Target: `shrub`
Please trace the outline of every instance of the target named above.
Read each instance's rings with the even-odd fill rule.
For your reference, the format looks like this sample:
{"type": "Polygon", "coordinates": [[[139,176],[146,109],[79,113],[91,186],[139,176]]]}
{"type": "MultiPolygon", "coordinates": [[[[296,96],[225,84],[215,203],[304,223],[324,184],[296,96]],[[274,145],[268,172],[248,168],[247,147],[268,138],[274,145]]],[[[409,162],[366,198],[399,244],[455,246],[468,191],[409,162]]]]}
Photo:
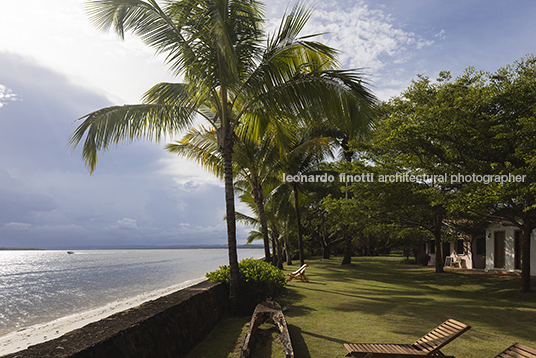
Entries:
{"type": "MultiPolygon", "coordinates": [[[[242,283],[242,288],[246,297],[251,304],[255,305],[261,302],[267,298],[274,298],[283,292],[286,281],[285,273],[280,269],[264,261],[249,258],[239,262],[239,270],[242,283]]],[[[229,265],[223,265],[217,270],[206,274],[206,277],[212,282],[222,282],[229,285],[229,265]]]]}

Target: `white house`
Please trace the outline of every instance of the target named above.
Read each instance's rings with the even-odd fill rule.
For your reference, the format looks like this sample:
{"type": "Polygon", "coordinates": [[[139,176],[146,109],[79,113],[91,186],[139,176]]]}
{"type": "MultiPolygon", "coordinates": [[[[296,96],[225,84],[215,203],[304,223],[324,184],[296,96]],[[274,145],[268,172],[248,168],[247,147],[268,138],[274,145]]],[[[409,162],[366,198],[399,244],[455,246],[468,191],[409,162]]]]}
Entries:
{"type": "MultiPolygon", "coordinates": [[[[521,232],[516,226],[499,224],[491,224],[482,235],[478,235],[470,242],[466,240],[460,240],[449,242],[443,242],[441,246],[441,256],[445,262],[450,256],[450,262],[456,267],[472,269],[483,269],[487,271],[494,270],[514,272],[521,272],[521,232]]],[[[531,235],[531,275],[536,277],[536,228],[531,235]]],[[[434,242],[431,241],[426,244],[425,251],[431,258],[429,265],[435,267],[435,251],[434,242]]]]}
{"type": "MultiPolygon", "coordinates": [[[[455,267],[471,269],[485,269],[486,255],[486,242],[484,234],[475,237],[472,242],[464,240],[460,240],[449,242],[443,242],[440,248],[444,264],[449,257],[451,267],[455,267]]],[[[426,244],[425,251],[431,258],[428,266],[435,266],[435,247],[433,239],[426,244]]]]}
{"type": "MultiPolygon", "coordinates": [[[[521,272],[521,231],[515,226],[510,226],[499,224],[493,224],[487,228],[485,236],[486,242],[485,267],[486,271],[491,270],[501,270],[513,272],[521,272]]],[[[536,230],[533,230],[531,237],[531,275],[536,276],[536,230]]]]}

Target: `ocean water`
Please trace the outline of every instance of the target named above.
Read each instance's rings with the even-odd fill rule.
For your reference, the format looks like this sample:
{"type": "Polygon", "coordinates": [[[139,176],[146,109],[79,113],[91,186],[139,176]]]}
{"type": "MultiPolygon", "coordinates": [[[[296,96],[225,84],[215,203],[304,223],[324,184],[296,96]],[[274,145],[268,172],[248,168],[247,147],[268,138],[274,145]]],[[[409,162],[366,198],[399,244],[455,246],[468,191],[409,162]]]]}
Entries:
{"type": "MultiPolygon", "coordinates": [[[[0,251],[0,335],[34,325],[49,322],[62,317],[100,307],[117,300],[129,298],[203,277],[206,273],[228,263],[227,249],[170,249],[166,250],[81,250],[69,255],[66,251],[0,251]]],[[[254,257],[261,258],[265,251],[257,249],[238,249],[239,259],[254,257]]]]}

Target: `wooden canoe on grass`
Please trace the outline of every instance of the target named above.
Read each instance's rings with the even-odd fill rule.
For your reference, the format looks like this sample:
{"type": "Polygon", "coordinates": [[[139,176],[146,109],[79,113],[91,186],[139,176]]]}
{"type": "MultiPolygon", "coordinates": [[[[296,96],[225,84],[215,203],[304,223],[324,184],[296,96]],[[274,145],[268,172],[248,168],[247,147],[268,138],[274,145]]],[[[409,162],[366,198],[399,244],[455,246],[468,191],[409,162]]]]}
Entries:
{"type": "Polygon", "coordinates": [[[281,308],[279,304],[273,301],[265,301],[257,305],[253,314],[251,320],[241,353],[240,358],[245,358],[250,357],[251,352],[257,333],[259,326],[266,322],[271,322],[279,328],[279,338],[283,346],[284,353],[287,358],[294,358],[294,353],[286,321],[281,308]]]}

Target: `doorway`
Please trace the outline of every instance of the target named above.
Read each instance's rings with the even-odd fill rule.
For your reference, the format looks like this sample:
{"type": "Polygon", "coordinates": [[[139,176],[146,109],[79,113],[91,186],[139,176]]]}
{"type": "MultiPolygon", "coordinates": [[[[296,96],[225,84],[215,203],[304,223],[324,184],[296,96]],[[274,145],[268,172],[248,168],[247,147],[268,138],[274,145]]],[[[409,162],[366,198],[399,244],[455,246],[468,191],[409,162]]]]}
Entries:
{"type": "Polygon", "coordinates": [[[494,267],[504,269],[505,267],[505,231],[498,231],[494,232],[494,267]]]}

